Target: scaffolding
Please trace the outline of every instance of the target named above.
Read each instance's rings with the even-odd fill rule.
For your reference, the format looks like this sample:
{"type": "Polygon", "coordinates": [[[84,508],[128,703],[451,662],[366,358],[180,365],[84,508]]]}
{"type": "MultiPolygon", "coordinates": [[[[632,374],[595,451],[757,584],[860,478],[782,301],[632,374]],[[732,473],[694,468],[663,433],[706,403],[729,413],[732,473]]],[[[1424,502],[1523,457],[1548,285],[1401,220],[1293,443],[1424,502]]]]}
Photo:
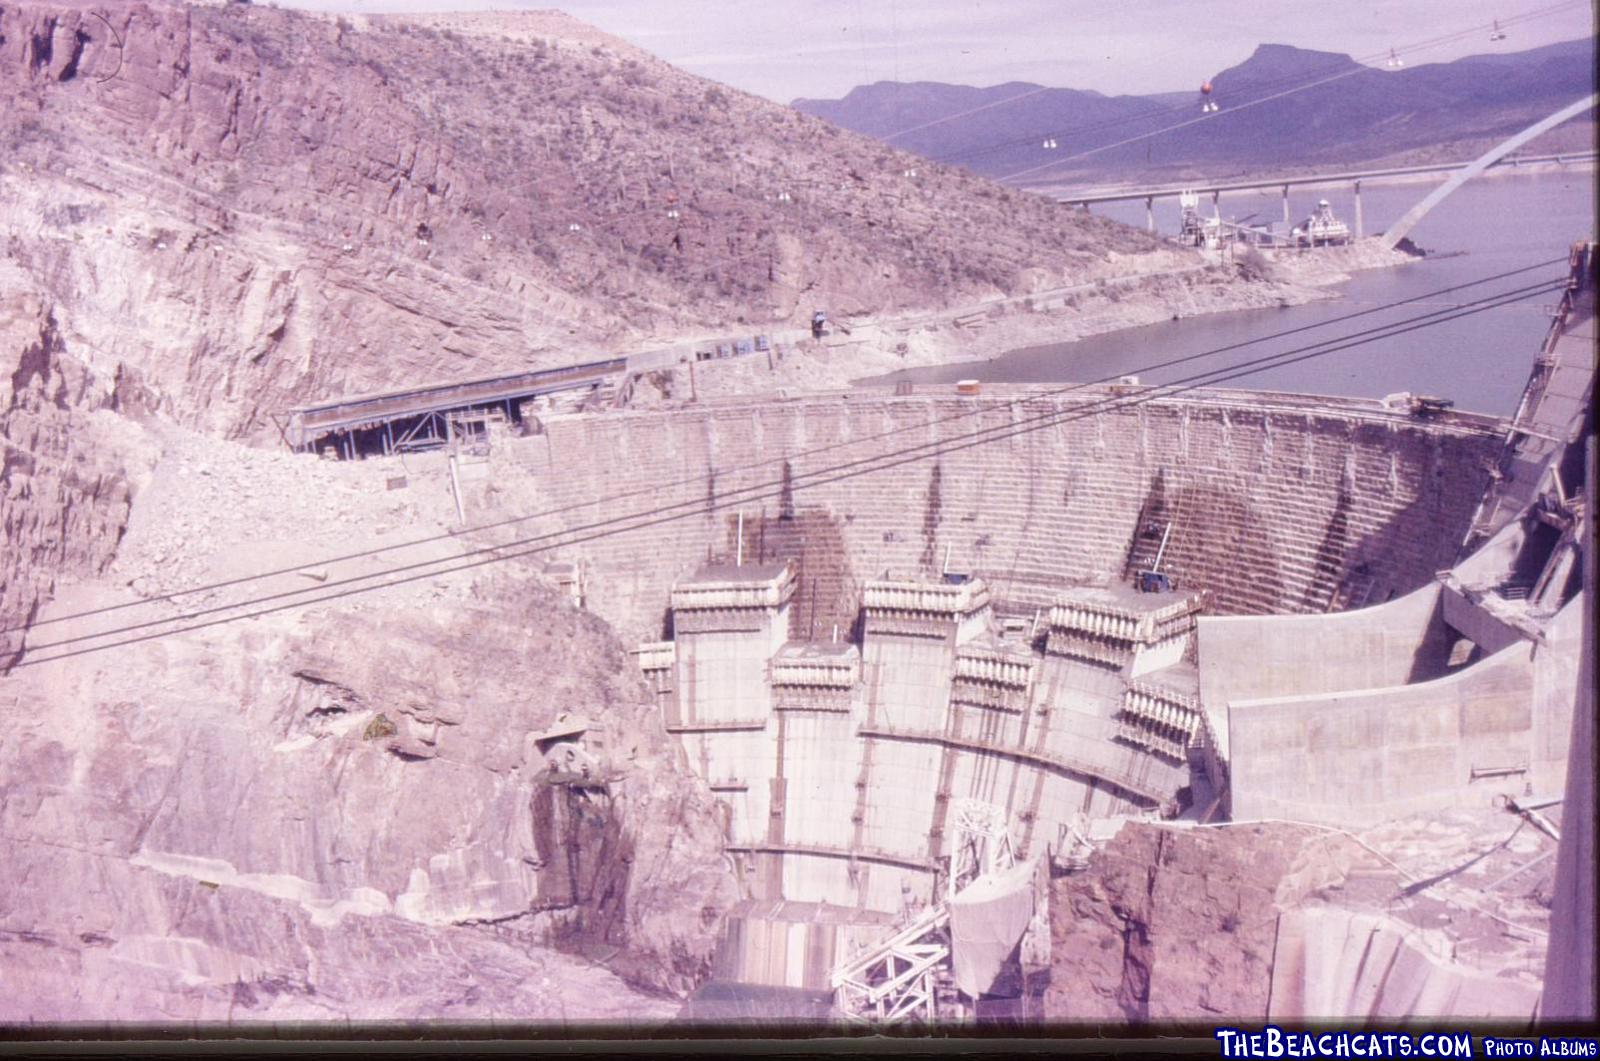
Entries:
{"type": "Polygon", "coordinates": [[[852,1022],[873,1025],[890,1025],[920,1021],[931,1024],[941,1016],[941,1003],[952,1017],[965,1016],[951,982],[951,947],[949,900],[981,877],[990,877],[1013,867],[1017,862],[1005,809],[979,800],[962,798],[952,802],[954,834],[946,898],[911,914],[907,925],[838,966],[830,977],[838,1008],[852,1022]]]}
{"type": "Polygon", "coordinates": [[[948,909],[941,903],[925,909],[908,926],[838,967],[831,976],[837,1005],[852,1022],[867,1024],[892,1025],[920,1020],[932,1024],[938,1016],[938,974],[948,967],[950,952],[948,909]]]}

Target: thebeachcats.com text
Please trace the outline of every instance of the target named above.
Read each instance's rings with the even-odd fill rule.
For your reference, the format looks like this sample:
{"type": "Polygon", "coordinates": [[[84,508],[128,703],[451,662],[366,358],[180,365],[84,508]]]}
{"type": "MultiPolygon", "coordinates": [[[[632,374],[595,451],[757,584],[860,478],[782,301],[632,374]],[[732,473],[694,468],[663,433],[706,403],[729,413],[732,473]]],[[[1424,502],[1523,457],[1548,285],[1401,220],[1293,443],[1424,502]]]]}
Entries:
{"type": "Polygon", "coordinates": [[[1258,1030],[1219,1028],[1213,1033],[1224,1059],[1401,1058],[1600,1058],[1600,1042],[1594,1039],[1550,1037],[1514,1038],[1484,1035],[1476,1044],[1471,1033],[1465,1031],[1416,1033],[1393,1031],[1355,1031],[1317,1032],[1286,1029],[1270,1024],[1258,1030]]]}

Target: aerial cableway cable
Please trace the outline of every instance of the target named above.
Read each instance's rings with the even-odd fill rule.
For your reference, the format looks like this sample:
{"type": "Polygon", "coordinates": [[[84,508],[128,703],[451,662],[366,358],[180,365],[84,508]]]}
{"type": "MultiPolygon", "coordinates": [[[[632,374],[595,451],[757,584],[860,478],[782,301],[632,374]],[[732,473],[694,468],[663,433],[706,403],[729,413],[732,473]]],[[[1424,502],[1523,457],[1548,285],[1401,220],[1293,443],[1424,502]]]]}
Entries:
{"type": "Polygon", "coordinates": [[[320,586],[263,596],[29,647],[27,653],[112,637],[155,626],[184,625],[101,644],[76,648],[39,659],[23,658],[16,667],[31,666],[240,621],[517,559],[661,525],[818,486],[827,485],[1085,419],[1106,411],[1119,411],[1257,373],[1265,369],[1282,367],[1473,315],[1537,295],[1565,290],[1565,276],[1529,287],[1498,292],[1466,305],[1472,308],[1439,311],[1195,375],[1150,388],[1148,393],[1107,398],[1077,409],[1050,412],[988,428],[734,490],[711,501],[701,497],[515,541],[488,546],[452,557],[400,566],[320,586]],[[408,574],[378,584],[343,589],[309,598],[306,594],[456,561],[469,560],[454,566],[408,574]],[[188,620],[281,600],[287,597],[305,597],[240,614],[193,623],[188,620]]]}
{"type": "MultiPolygon", "coordinates": [[[[425,537],[204,584],[138,600],[55,616],[33,623],[0,628],[0,633],[30,629],[138,607],[149,606],[229,587],[433,543],[605,504],[613,504],[669,488],[700,483],[698,475],[666,482],[425,537]]],[[[1489,283],[1566,262],[1563,256],[1414,296],[1261,336],[1059,387],[1043,389],[1001,403],[1001,408],[1049,398],[1117,381],[1122,375],[1152,372],[1414,304],[1424,304],[1438,296],[1489,283]]],[[[833,442],[773,458],[765,458],[725,467],[724,474],[741,472],[878,441],[906,433],[982,415],[994,409],[990,407],[957,412],[916,426],[892,429],[842,442],[833,442]]],[[[1475,303],[1452,303],[1451,307],[1466,307],[1475,303]]]]}
{"type": "MultiPolygon", "coordinates": [[[[909,427],[894,428],[872,435],[817,446],[778,457],[755,460],[722,469],[724,474],[739,473],[862,445],[1020,405],[1056,397],[1116,381],[1123,375],[1155,372],[1256,345],[1426,301],[1445,294],[1491,283],[1568,261],[1563,256],[1489,276],[1254,338],[1152,363],[1086,381],[1031,392],[992,406],[962,411],[909,427]]],[[[672,488],[701,483],[699,475],[464,528],[458,530],[191,587],[158,596],[65,614],[30,624],[0,628],[0,634],[39,627],[160,603],[307,570],[407,549],[602,505],[609,505],[672,488]]],[[[1386,325],[1351,334],[1358,336],[1393,325],[1386,325]]],[[[1476,302],[1452,304],[1451,308],[1472,307],[1476,302]]],[[[472,553],[425,562],[440,563],[472,553]]],[[[327,585],[294,592],[309,592],[327,585]]],[[[404,571],[417,564],[395,569],[404,571]]]]}
{"type": "MultiPolygon", "coordinates": [[[[1189,112],[1189,105],[1175,106],[1155,105],[1148,109],[1062,130],[1057,130],[938,156],[933,160],[941,162],[952,162],[1009,147],[1019,147],[1035,141],[1039,135],[1070,137],[1083,133],[1132,123],[1145,118],[1189,112]]],[[[1400,54],[1411,54],[1465,38],[1482,31],[1485,25],[1470,28],[1366,56],[1352,58],[1359,68],[1349,68],[1340,63],[1338,69],[1350,74],[1374,68],[1372,64],[1400,54]]],[[[1027,98],[1053,89],[1040,88],[967,111],[945,116],[882,138],[886,141],[909,133],[1027,98]]],[[[1334,71],[1336,67],[1329,65],[1319,69],[1263,80],[1252,80],[1242,87],[1250,91],[1269,90],[1334,71]]],[[[1558,3],[1508,19],[1507,24],[1535,19],[1558,10],[1579,5],[1584,0],[1564,0],[1558,3]]],[[[1307,83],[1299,88],[1314,87],[1307,83]]]]}
{"type": "MultiPolygon", "coordinates": [[[[1263,98],[1252,97],[1227,107],[1228,113],[1375,69],[1373,64],[1398,55],[1411,55],[1467,38],[1489,28],[1487,23],[1353,59],[1356,67],[1330,66],[1275,78],[1250,81],[1241,88],[1253,94],[1288,86],[1293,86],[1263,98]]],[[[1044,130],[1029,135],[928,157],[937,162],[950,164],[1037,142],[1041,136],[1056,139],[1081,138],[1084,134],[1127,126],[1163,116],[1189,113],[1189,105],[1173,106],[1156,104],[1142,110],[1068,128],[1044,130]]],[[[877,138],[887,143],[918,131],[1027,99],[1055,89],[1044,87],[942,117],[877,138]]],[[[1507,26],[1542,18],[1554,12],[1579,5],[1584,0],[1566,0],[1501,20],[1507,26]]],[[[1137,137],[1093,149],[1090,154],[1169,132],[1208,119],[1204,116],[1148,132],[1137,137]]],[[[1053,157],[1037,168],[1043,168],[1085,157],[1085,153],[1053,157]]],[[[1004,180],[1033,171],[1026,170],[997,179],[1004,180]]]]}
{"type": "Polygon", "coordinates": [[[1429,314],[1373,330],[1389,333],[1344,341],[1341,337],[1178,381],[1199,380],[1182,387],[1166,384],[1150,388],[1157,393],[1106,399],[1068,412],[1055,412],[840,465],[734,490],[711,502],[699,497],[665,506],[519,540],[483,547],[450,557],[396,567],[318,586],[259,597],[30,647],[32,652],[169,624],[404,572],[514,548],[520,551],[488,556],[452,567],[423,571],[387,582],[294,601],[259,610],[62,653],[42,659],[21,661],[17,666],[33,665],[315,604],[516,559],[660,525],[754,501],[772,499],[800,489],[829,484],[1079,420],[1107,411],[1116,411],[1307,360],[1508,305],[1533,295],[1565,290],[1564,278],[1531,288],[1502,292],[1431,321],[1429,314]],[[565,540],[535,545],[553,537],[565,540]]]}

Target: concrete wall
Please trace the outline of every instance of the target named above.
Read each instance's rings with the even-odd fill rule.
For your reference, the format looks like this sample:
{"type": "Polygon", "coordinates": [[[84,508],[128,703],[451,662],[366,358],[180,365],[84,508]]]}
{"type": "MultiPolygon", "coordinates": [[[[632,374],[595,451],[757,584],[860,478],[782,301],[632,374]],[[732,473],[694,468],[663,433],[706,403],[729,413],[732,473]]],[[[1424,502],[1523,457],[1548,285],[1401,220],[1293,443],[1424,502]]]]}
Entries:
{"type": "Polygon", "coordinates": [[[1521,641],[1478,663],[1442,678],[1406,685],[1225,702],[1232,787],[1231,812],[1235,821],[1277,817],[1344,825],[1374,822],[1531,787],[1540,794],[1558,793],[1565,782],[1584,600],[1580,595],[1550,623],[1543,646],[1521,641]],[[1472,779],[1472,771],[1515,766],[1525,768],[1515,775],[1472,779]]]}
{"type": "Polygon", "coordinates": [[[1353,827],[1473,800],[1486,802],[1509,786],[1520,791],[1523,777],[1495,777],[1472,782],[1471,770],[1530,764],[1531,753],[1533,669],[1528,645],[1513,646],[1461,672],[1430,682],[1352,692],[1232,702],[1228,711],[1233,819],[1283,818],[1353,827]]]}
{"type": "Polygon", "coordinates": [[[744,787],[718,790],[730,809],[729,840],[746,844],[765,842],[769,828],[778,754],[768,673],[770,661],[781,645],[788,620],[787,604],[773,609],[747,608],[715,613],[692,613],[691,629],[680,630],[676,642],[676,681],[675,716],[667,719],[669,727],[704,728],[680,734],[686,754],[698,773],[714,786],[732,780],[744,787]]]}
{"type": "Polygon", "coordinates": [[[1309,907],[1280,915],[1274,953],[1268,1021],[1295,1023],[1324,1020],[1398,1022],[1426,1013],[1432,1020],[1496,1018],[1526,1023],[1532,1015],[1539,992],[1530,984],[1464,967],[1451,961],[1448,946],[1431,937],[1428,932],[1392,918],[1331,907],[1309,907]]]}
{"type": "Polygon", "coordinates": [[[1198,622],[1202,698],[1208,702],[1252,699],[1267,695],[1300,695],[1401,684],[1414,680],[1420,663],[1439,665],[1450,644],[1449,634],[1438,625],[1439,584],[1432,582],[1393,602],[1348,612],[1297,616],[1201,617],[1198,622]]]}
{"type": "Polygon", "coordinates": [[[733,811],[733,843],[752,869],[746,878],[753,897],[897,912],[908,888],[915,898],[930,899],[937,860],[950,854],[953,808],[959,799],[976,799],[1007,811],[1018,853],[1040,856],[1054,846],[1079,815],[1098,817],[1143,811],[1169,798],[1188,781],[1187,768],[1113,739],[1128,680],[1119,666],[1029,652],[1021,646],[963,645],[956,618],[910,616],[901,627],[925,626],[928,636],[870,630],[863,645],[861,683],[852,690],[784,688],[767,731],[682,735],[692,763],[709,777],[749,780],[750,790],[718,792],[733,811]],[[956,673],[967,656],[1007,664],[1001,681],[999,668],[956,673]]]}
{"type": "MultiPolygon", "coordinates": [[[[1545,969],[1545,985],[1539,1012],[1546,1020],[1593,1021],[1597,1014],[1596,996],[1595,783],[1597,749],[1595,727],[1595,627],[1593,609],[1595,582],[1594,516],[1592,508],[1585,517],[1584,591],[1578,599],[1582,618],[1579,632],[1581,660],[1576,682],[1570,741],[1570,766],[1565,788],[1560,844],[1551,919],[1552,929],[1545,969]]],[[[1587,448],[1588,469],[1587,498],[1600,497],[1596,489],[1596,442],[1591,436],[1587,448]]]]}
{"type": "Polygon", "coordinates": [[[1441,586],[1432,582],[1394,601],[1349,612],[1294,616],[1200,617],[1197,628],[1201,696],[1224,754],[1229,754],[1226,705],[1233,702],[1271,697],[1304,696],[1406,684],[1440,671],[1453,639],[1439,620],[1441,586]]]}
{"type": "Polygon", "coordinates": [[[1348,579],[1370,580],[1372,602],[1414,589],[1450,563],[1485,482],[1484,465],[1497,441],[1481,431],[1411,420],[1354,402],[1219,392],[1201,399],[1173,399],[1121,410],[1092,409],[1089,397],[1037,398],[1011,405],[995,397],[964,399],[855,394],[553,419],[542,434],[497,448],[498,475],[525,476],[537,510],[566,510],[523,526],[528,536],[646,512],[670,522],[556,549],[555,557],[588,561],[590,606],[642,640],[660,636],[669,585],[713,556],[732,558],[739,510],[745,514],[745,560],[797,559],[800,583],[792,608],[794,637],[827,639],[834,623],[853,623],[862,582],[886,571],[938,571],[948,546],[953,567],[982,575],[997,599],[1018,610],[1047,604],[1059,587],[1121,574],[1141,517],[1175,525],[1162,565],[1182,582],[1213,589],[1212,611],[1233,614],[1320,611],[1348,579]],[[809,481],[808,473],[886,451],[1031,423],[1044,429],[827,483],[809,481]],[[746,497],[722,511],[710,503],[746,497]]]}

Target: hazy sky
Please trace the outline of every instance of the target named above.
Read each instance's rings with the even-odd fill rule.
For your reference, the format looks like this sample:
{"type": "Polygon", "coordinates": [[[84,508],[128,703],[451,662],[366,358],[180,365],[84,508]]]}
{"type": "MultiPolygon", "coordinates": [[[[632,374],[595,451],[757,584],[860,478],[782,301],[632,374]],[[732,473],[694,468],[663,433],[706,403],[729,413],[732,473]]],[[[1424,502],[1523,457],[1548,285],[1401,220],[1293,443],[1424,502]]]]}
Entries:
{"type": "Polygon", "coordinates": [[[744,0],[539,0],[278,0],[286,5],[368,13],[554,7],[619,36],[691,72],[786,103],[799,96],[837,97],[856,85],[884,80],[932,80],[978,85],[1023,81],[1116,94],[1189,90],[1203,79],[1245,59],[1258,43],[1282,43],[1371,59],[1397,47],[1409,66],[1493,50],[1519,50],[1594,33],[1589,0],[1061,0],[744,0]],[[1497,19],[1506,23],[1507,41],[1491,45],[1488,32],[1464,32],[1497,19]],[[1416,47],[1461,33],[1460,39],[1416,47]]]}

